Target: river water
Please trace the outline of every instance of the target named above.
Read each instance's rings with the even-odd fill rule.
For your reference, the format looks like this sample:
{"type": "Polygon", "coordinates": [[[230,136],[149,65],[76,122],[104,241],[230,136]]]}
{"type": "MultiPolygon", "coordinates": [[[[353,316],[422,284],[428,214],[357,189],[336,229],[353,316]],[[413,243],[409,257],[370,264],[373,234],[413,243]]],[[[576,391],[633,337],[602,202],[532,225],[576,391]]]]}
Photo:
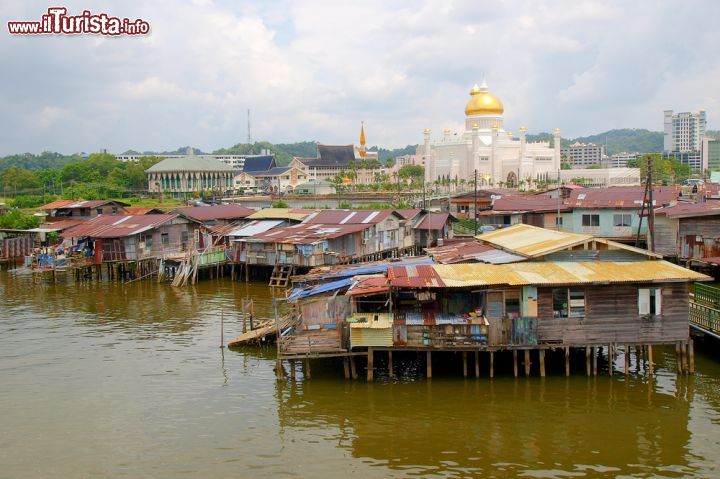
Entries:
{"type": "Polygon", "coordinates": [[[562,367],[551,367],[548,378],[513,378],[505,372],[495,379],[465,379],[453,370],[438,370],[431,382],[420,378],[411,359],[405,362],[401,378],[391,381],[383,373],[375,383],[344,381],[340,363],[313,363],[312,380],[280,383],[274,379],[274,348],[233,351],[220,348],[220,316],[225,319],[225,340],[240,333],[239,312],[242,297],[254,297],[257,317],[271,317],[273,307],[267,286],[216,280],[181,289],[148,281],[126,285],[91,282],[34,283],[32,278],[0,272],[0,478],[35,477],[456,477],[525,477],[538,478],[599,477],[720,477],[717,455],[720,438],[720,356],[698,346],[695,377],[677,379],[674,370],[674,350],[656,350],[657,374],[653,382],[641,373],[587,378],[581,368],[566,380],[562,367]]]}

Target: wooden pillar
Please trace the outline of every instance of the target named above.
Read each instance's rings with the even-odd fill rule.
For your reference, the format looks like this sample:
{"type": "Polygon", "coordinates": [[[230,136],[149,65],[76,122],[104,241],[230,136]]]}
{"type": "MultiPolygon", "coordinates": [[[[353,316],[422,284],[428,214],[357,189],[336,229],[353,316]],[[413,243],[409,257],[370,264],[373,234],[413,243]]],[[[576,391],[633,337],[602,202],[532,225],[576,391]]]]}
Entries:
{"type": "Polygon", "coordinates": [[[490,351],[490,374],[490,378],[494,378],[494,351],[490,351]]]}
{"type": "Polygon", "coordinates": [[[590,351],[590,347],[586,345],[586,367],[587,377],[591,376],[591,364],[590,351]]]}
{"type": "Polygon", "coordinates": [[[524,365],[525,375],[527,378],[530,374],[530,368],[531,364],[530,359],[530,350],[526,349],[524,352],[524,365]]]}
{"type": "Polygon", "coordinates": [[[653,356],[652,349],[652,345],[648,345],[647,347],[648,353],[648,362],[649,374],[652,376],[654,373],[653,356]]]}
{"type": "Polygon", "coordinates": [[[357,374],[355,362],[355,359],[353,355],[350,356],[350,360],[351,376],[353,380],[356,380],[357,378],[357,374]]]}
{"type": "Polygon", "coordinates": [[[570,349],[569,347],[565,347],[565,371],[566,377],[570,377],[570,349]]]}
{"type": "Polygon", "coordinates": [[[479,378],[480,374],[479,361],[479,351],[476,350],[474,354],[475,358],[475,377],[478,378],[479,378]]]}
{"type": "Polygon", "coordinates": [[[373,381],[374,363],[374,352],[372,348],[370,348],[372,347],[368,348],[367,365],[367,381],[369,382],[373,381]]]}
{"type": "Polygon", "coordinates": [[[296,365],[294,360],[290,360],[289,363],[290,373],[290,377],[293,382],[296,378],[296,365]]]}
{"type": "Polygon", "coordinates": [[[513,359],[514,377],[517,378],[518,376],[518,363],[517,365],[518,357],[517,350],[513,350],[513,359]]]}
{"type": "Polygon", "coordinates": [[[690,339],[688,343],[689,368],[689,373],[694,375],[695,371],[695,367],[694,348],[694,343],[692,339],[690,339]]]}
{"type": "Polygon", "coordinates": [[[276,364],[276,378],[278,381],[282,381],[284,379],[283,376],[282,361],[279,359],[277,359],[276,364]]]}
{"type": "Polygon", "coordinates": [[[630,346],[626,344],[624,349],[625,357],[625,374],[629,376],[630,366],[630,346]]]}
{"type": "Polygon", "coordinates": [[[347,357],[346,356],[343,360],[344,376],[346,380],[349,380],[350,378],[350,374],[349,361],[347,357]]]}
{"type": "Polygon", "coordinates": [[[389,376],[392,380],[393,376],[393,363],[392,350],[388,350],[388,366],[389,376]]]}
{"type": "Polygon", "coordinates": [[[541,378],[546,376],[545,365],[545,350],[543,349],[539,349],[538,351],[539,359],[540,370],[540,374],[541,378]]]}
{"type": "Polygon", "coordinates": [[[430,379],[432,378],[432,352],[427,350],[426,355],[426,366],[427,378],[430,379]]]}
{"type": "Polygon", "coordinates": [[[687,374],[689,373],[688,347],[688,342],[684,342],[682,343],[681,352],[683,368],[684,373],[687,374]]]}
{"type": "Polygon", "coordinates": [[[305,359],[305,374],[304,374],[306,379],[311,379],[311,370],[310,363],[309,359],[305,359]]]}
{"type": "Polygon", "coordinates": [[[594,376],[598,376],[598,370],[597,366],[598,354],[597,347],[593,347],[592,349],[593,363],[593,372],[594,376]]]}
{"type": "Polygon", "coordinates": [[[613,345],[609,343],[608,348],[608,363],[609,375],[613,377],[613,353],[614,355],[613,349],[613,345]]]}
{"type": "Polygon", "coordinates": [[[463,367],[463,377],[467,378],[468,370],[467,357],[467,353],[466,351],[462,351],[463,367]]]}
{"type": "Polygon", "coordinates": [[[676,352],[676,368],[677,374],[682,374],[683,370],[682,369],[681,349],[681,344],[680,342],[676,342],[675,348],[676,352]]]}

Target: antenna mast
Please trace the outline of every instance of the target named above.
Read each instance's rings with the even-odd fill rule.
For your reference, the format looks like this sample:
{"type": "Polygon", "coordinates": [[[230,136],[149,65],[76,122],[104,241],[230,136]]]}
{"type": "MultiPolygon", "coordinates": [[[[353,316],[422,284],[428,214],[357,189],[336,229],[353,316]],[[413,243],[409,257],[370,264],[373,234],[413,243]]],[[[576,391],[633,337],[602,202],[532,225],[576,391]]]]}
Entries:
{"type": "Polygon", "coordinates": [[[251,132],[250,113],[250,109],[248,109],[247,112],[247,142],[248,144],[252,144],[251,136],[251,132]]]}

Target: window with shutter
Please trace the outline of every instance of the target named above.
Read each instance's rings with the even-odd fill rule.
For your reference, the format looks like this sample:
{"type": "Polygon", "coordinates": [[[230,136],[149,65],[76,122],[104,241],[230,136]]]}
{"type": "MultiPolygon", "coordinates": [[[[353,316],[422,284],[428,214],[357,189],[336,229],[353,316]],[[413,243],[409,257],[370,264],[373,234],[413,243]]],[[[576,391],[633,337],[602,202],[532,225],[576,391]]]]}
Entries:
{"type": "Polygon", "coordinates": [[[660,315],[662,312],[662,288],[638,288],[638,315],[660,315]]]}

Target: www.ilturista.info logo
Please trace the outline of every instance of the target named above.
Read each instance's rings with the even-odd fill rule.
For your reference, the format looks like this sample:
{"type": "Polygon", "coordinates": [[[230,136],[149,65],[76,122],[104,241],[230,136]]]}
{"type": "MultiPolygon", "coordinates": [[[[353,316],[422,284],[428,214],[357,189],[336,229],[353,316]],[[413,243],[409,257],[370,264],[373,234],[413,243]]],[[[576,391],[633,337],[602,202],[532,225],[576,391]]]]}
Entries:
{"type": "Polygon", "coordinates": [[[94,14],[87,9],[80,15],[73,16],[67,15],[67,7],[52,7],[47,9],[47,14],[43,15],[40,21],[8,21],[8,30],[10,34],[19,35],[66,34],[92,34],[116,36],[123,35],[144,35],[149,33],[151,24],[141,19],[131,20],[127,18],[112,17],[104,13],[94,14]]]}

